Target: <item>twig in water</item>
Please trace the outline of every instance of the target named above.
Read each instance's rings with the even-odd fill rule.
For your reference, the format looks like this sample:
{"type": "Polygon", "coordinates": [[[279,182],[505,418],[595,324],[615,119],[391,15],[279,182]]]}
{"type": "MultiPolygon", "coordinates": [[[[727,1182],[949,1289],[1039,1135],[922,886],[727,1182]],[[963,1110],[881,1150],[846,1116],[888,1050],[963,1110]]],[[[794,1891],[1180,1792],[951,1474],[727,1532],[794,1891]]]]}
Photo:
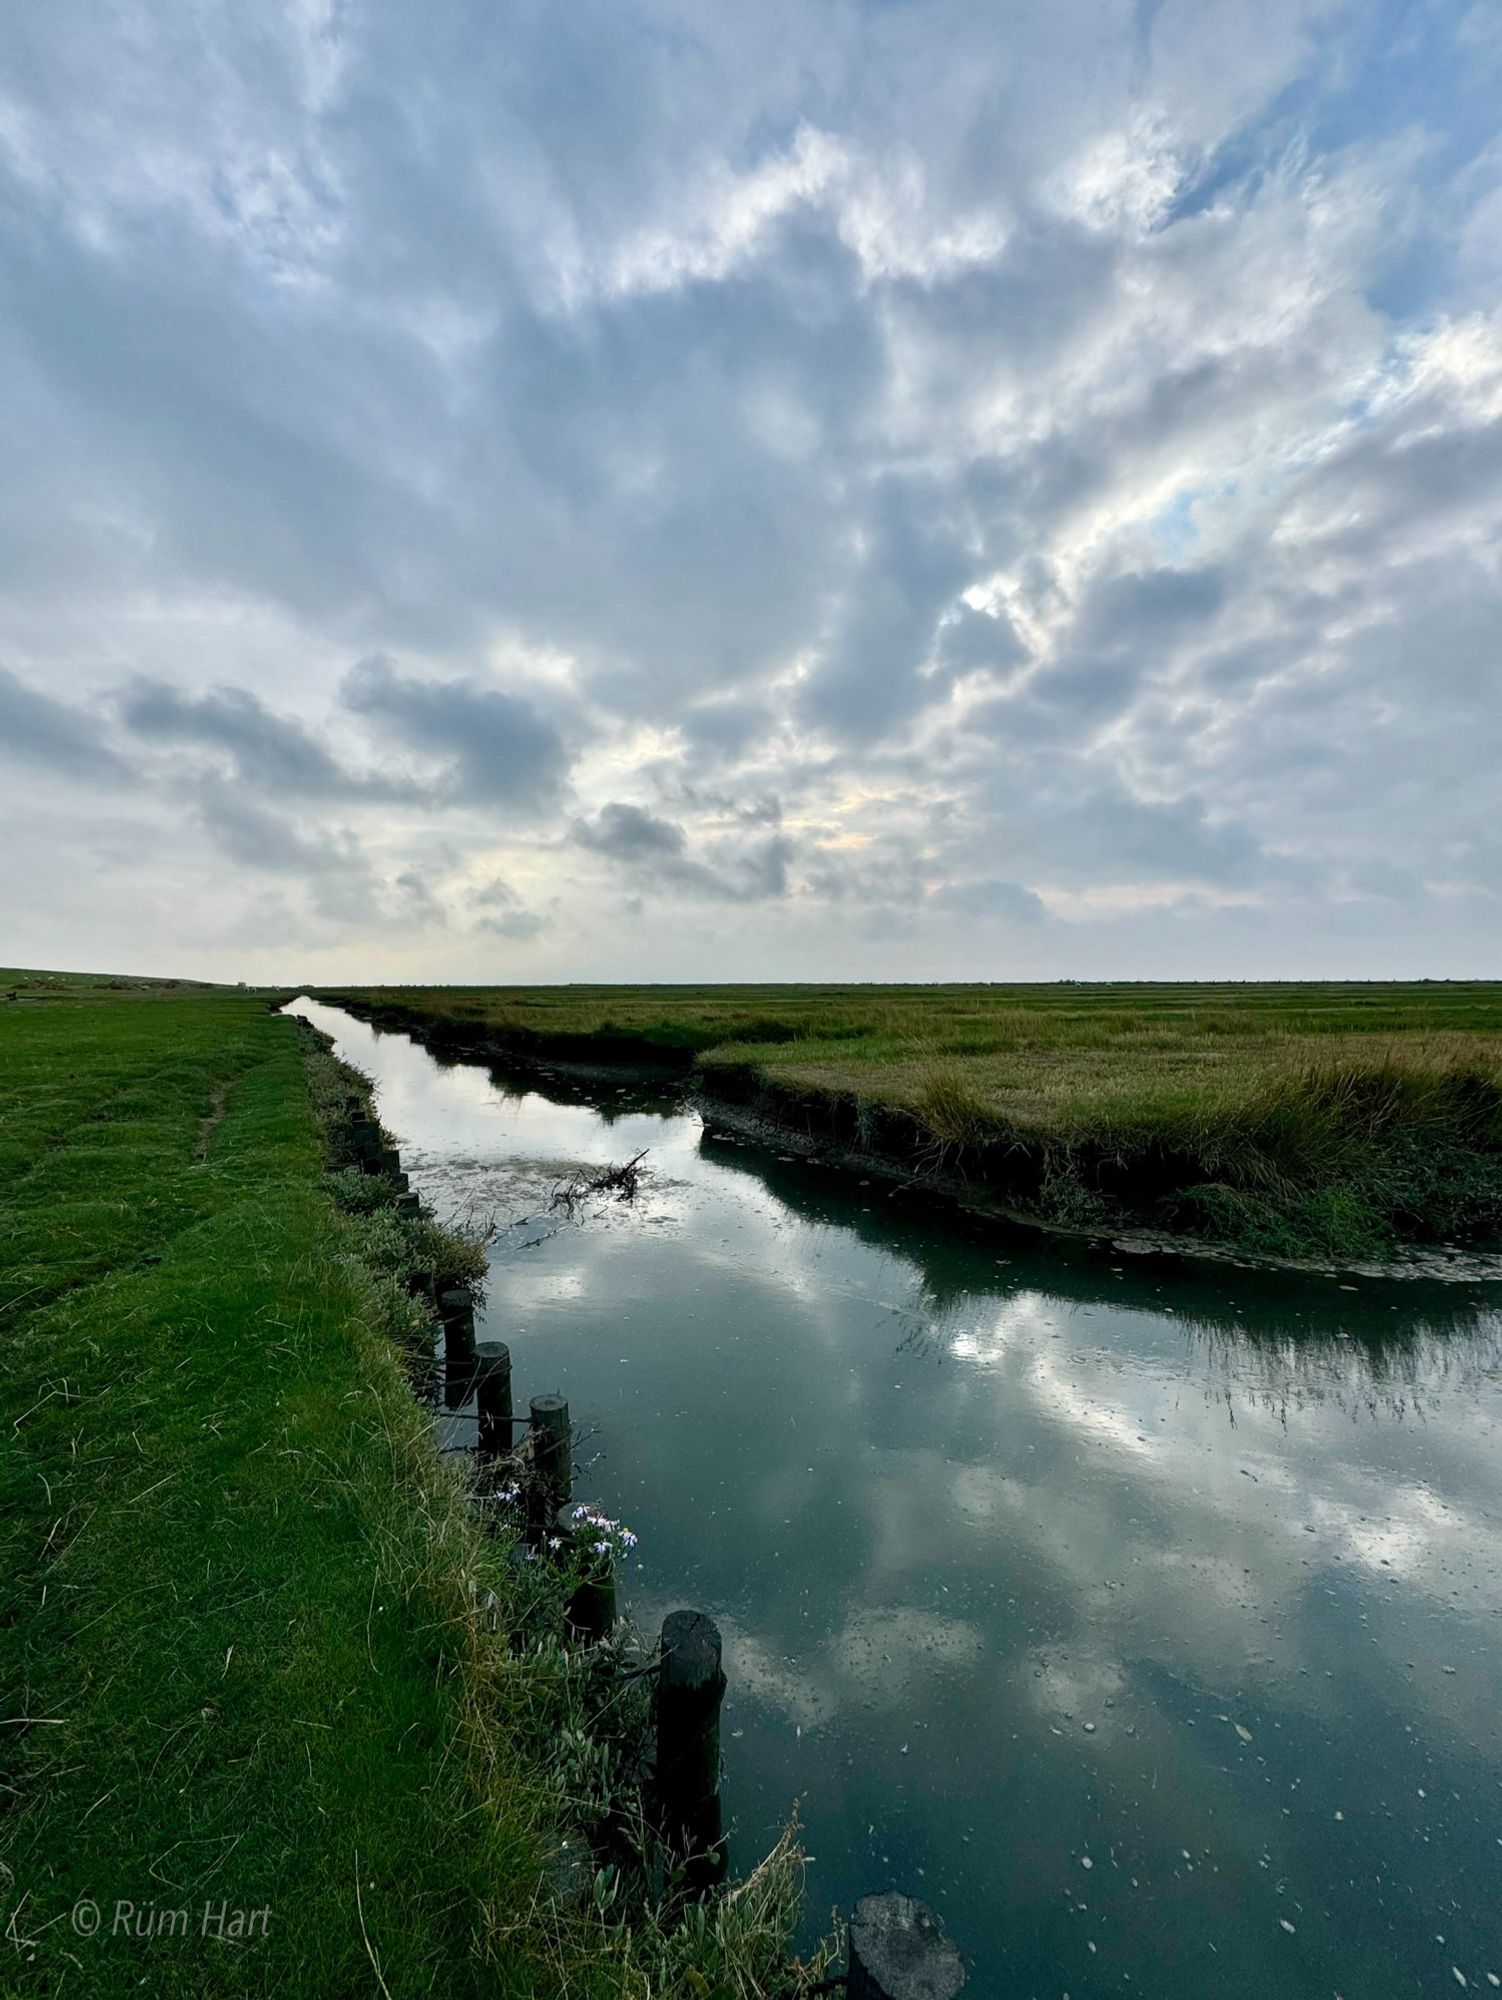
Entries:
{"type": "Polygon", "coordinates": [[[632,1158],[620,1165],[613,1164],[593,1175],[584,1169],[578,1170],[570,1180],[555,1187],[550,1200],[550,1207],[562,1208],[571,1215],[588,1195],[605,1194],[622,1201],[633,1201],[640,1186],[640,1164],[650,1149],[644,1148],[632,1158]]]}

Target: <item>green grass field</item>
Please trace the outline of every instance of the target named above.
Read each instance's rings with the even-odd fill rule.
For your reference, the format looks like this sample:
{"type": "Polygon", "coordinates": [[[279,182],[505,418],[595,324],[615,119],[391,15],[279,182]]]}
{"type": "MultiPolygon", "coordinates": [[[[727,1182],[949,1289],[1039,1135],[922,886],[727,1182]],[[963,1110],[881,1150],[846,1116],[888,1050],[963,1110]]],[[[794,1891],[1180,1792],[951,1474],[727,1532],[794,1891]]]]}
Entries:
{"type": "Polygon", "coordinates": [[[748,1100],[767,1115],[911,1160],[915,1168],[958,1174],[1044,1219],[1087,1228],[1143,1224],[1283,1255],[1375,1255],[1404,1242],[1492,1241],[1502,1229],[1502,984],[1429,982],[1388,985],[818,986],[363,989],[350,996],[396,1018],[406,1011],[459,1043],[482,1030],[504,1044],[553,1057],[640,1048],[693,1060],[705,1091],[748,1100]]]}
{"type": "Polygon", "coordinates": [[[784,1985],[781,1950],[797,1869],[785,1856],[755,1891],[693,1928],[623,1923],[624,1897],[561,1907],[543,1870],[606,1765],[579,1704],[584,1675],[545,1630],[512,1629],[518,1587],[505,1542],[484,1536],[407,1383],[400,1336],[416,1304],[395,1278],[402,1230],[432,1226],[342,1210],[329,1191],[359,1176],[330,1174],[320,1110],[349,1084],[292,1023],[243,996],[75,981],[0,1007],[0,1899],[0,1990],[8,1994],[748,1995],[784,1985]]]}

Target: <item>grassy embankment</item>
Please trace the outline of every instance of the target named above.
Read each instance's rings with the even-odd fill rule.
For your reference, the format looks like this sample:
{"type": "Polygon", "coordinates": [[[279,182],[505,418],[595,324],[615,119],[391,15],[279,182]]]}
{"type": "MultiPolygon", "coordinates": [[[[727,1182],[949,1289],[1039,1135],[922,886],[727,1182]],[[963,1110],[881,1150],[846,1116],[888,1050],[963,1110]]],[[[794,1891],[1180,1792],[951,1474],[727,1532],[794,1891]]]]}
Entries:
{"type": "Polygon", "coordinates": [[[866,1151],[956,1180],[1048,1222],[1096,1230],[1142,1225],[1282,1256],[1371,1257],[1406,1243],[1496,1241],[1502,1232],[1502,984],[1429,982],[1401,985],[1056,986],[362,989],[347,996],[397,1021],[417,1017],[440,1046],[503,1046],[548,1058],[654,1054],[693,1069],[704,1092],[840,1147],[866,1151]]]}
{"type": "Polygon", "coordinates": [[[557,1853],[611,1800],[613,1742],[592,1733],[588,1672],[561,1648],[549,1607],[476,1523],[460,1476],[439,1458],[403,1367],[404,1342],[430,1340],[431,1323],[400,1277],[435,1257],[435,1225],[371,1207],[372,1184],[327,1157],[350,1075],[262,1003],[228,994],[63,983],[0,1010],[0,1896],[0,1991],[19,1994],[754,1994],[783,1985],[778,1927],[791,1916],[795,1870],[786,1853],[745,1895],[683,1921],[637,1906],[611,1876],[558,1897],[557,1853]],[[99,1907],[98,1934],[80,1934],[71,1914],[82,1898],[99,1907]]]}

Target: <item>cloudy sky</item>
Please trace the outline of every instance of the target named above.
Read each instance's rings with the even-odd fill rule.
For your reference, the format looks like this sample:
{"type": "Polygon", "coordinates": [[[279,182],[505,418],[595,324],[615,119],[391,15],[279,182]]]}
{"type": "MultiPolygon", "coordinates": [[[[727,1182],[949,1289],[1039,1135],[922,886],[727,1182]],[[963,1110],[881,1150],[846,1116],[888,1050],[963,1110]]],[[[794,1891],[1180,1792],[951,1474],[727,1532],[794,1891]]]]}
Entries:
{"type": "Polygon", "coordinates": [[[31,0],[8,11],[0,69],[0,961],[221,976],[497,979],[1502,974],[1502,11],[1493,0],[755,0],[425,0],[31,0]]]}

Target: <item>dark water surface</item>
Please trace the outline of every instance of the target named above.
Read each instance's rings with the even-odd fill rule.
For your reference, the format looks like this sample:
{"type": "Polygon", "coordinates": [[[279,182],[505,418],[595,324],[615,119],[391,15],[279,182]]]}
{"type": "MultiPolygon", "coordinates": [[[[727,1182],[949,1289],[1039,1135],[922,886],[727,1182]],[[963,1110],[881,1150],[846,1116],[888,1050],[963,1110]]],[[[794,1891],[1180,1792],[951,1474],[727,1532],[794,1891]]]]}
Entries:
{"type": "Polygon", "coordinates": [[[634,1088],[523,1082],[438,1062],[411,1042],[303,1000],[297,1003],[372,1078],[414,1184],[443,1216],[470,1211],[499,1217],[484,1332],[511,1343],[519,1397],[560,1388],[591,1437],[579,1493],[602,1500],[640,1534],[640,1565],[622,1574],[624,1607],[648,1636],[681,1603],[711,1611],[727,1640],[726,1791],[736,1866],[751,1866],[798,1800],[810,1853],[809,1935],[864,1890],[901,1885],[931,1900],[974,1959],[982,1995],[1384,1996],[1494,1991],[1502,1977],[1502,1320],[1496,1289],[1316,1281],[976,1242],[869,1186],[707,1136],[697,1116],[634,1088]],[[572,1223],[547,1210],[550,1189],[575,1164],[617,1162],[646,1146],[648,1177],[634,1207],[595,1203],[572,1223]]]}

